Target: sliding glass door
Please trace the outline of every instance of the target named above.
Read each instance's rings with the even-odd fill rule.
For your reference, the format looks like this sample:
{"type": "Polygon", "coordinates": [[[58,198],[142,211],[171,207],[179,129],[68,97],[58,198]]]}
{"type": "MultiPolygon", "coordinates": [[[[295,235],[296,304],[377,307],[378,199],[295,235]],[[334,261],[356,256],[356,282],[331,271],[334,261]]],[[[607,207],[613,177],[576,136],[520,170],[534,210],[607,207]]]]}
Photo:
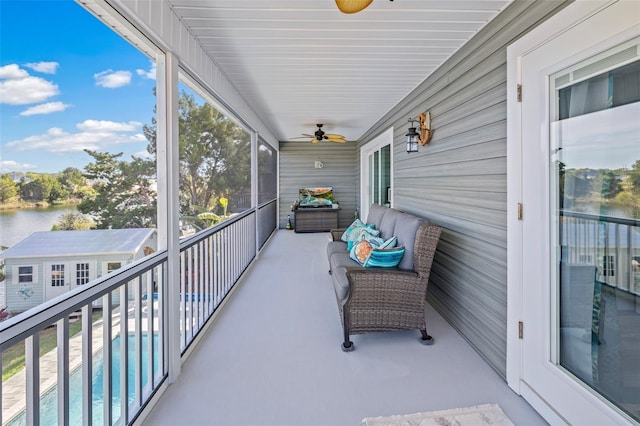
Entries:
{"type": "Polygon", "coordinates": [[[361,214],[364,221],[368,214],[369,206],[374,203],[388,206],[392,206],[392,128],[390,130],[381,135],[365,146],[361,150],[362,185],[361,196],[361,214]]]}

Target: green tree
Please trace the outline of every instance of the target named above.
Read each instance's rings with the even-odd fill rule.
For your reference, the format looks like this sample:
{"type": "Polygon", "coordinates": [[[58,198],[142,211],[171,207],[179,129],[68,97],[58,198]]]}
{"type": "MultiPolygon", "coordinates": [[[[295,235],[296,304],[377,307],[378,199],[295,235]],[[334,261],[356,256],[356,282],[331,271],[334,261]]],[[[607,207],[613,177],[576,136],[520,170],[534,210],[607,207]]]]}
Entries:
{"type": "Polygon", "coordinates": [[[86,166],[84,176],[94,182],[93,187],[94,194],[85,198],[78,206],[78,210],[82,213],[90,215],[96,222],[97,227],[101,229],[112,228],[154,227],[156,223],[156,194],[151,184],[155,177],[154,161],[135,158],[129,163],[119,160],[123,153],[113,154],[84,150],[95,160],[86,166]]]}
{"type": "Polygon", "coordinates": [[[631,191],[636,195],[640,196],[640,160],[637,160],[634,164],[629,172],[629,179],[631,186],[631,191]]]}
{"type": "MultiPolygon", "coordinates": [[[[250,192],[250,135],[206,102],[199,106],[194,97],[182,91],[179,102],[179,149],[181,214],[192,215],[216,209],[221,213],[218,198],[227,195],[250,192]]],[[[150,126],[144,126],[143,131],[149,142],[148,151],[154,155],[156,151],[156,120],[152,118],[150,126]]]]}
{"type": "Polygon", "coordinates": [[[82,194],[81,191],[84,186],[86,186],[87,182],[86,178],[83,176],[82,171],[76,168],[72,167],[68,167],[58,174],[58,179],[62,188],[66,191],[72,196],[77,197],[82,194]]]}
{"type": "Polygon", "coordinates": [[[52,203],[58,200],[66,198],[67,194],[63,189],[56,177],[50,174],[45,174],[27,173],[26,177],[21,181],[20,188],[20,194],[22,199],[30,201],[47,201],[52,203]]]}
{"type": "Polygon", "coordinates": [[[588,179],[586,175],[586,171],[583,169],[570,169],[565,171],[564,179],[565,185],[568,191],[567,196],[576,198],[579,197],[588,197],[591,192],[591,184],[588,179]]]}
{"type": "Polygon", "coordinates": [[[69,212],[61,215],[56,223],[52,228],[53,231],[66,230],[87,230],[91,229],[95,227],[95,223],[89,216],[78,213],[73,212],[69,212]]]}
{"type": "Polygon", "coordinates": [[[13,180],[9,174],[0,175],[0,203],[4,203],[10,200],[18,195],[18,186],[13,180]]]}
{"type": "Polygon", "coordinates": [[[595,195],[597,195],[604,199],[609,200],[613,199],[622,189],[620,181],[612,170],[606,169],[601,169],[593,180],[592,190],[595,191],[595,195]]]}

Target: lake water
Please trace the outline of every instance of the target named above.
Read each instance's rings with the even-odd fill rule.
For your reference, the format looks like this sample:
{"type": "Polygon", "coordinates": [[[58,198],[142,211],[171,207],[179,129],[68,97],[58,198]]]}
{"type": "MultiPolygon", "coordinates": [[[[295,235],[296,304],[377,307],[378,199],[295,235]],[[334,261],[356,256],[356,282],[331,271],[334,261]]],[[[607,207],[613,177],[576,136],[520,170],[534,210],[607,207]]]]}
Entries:
{"type": "Polygon", "coordinates": [[[10,247],[23,239],[32,233],[38,231],[50,231],[52,227],[59,219],[62,214],[73,212],[77,212],[75,206],[55,206],[53,207],[4,210],[0,210],[0,246],[10,247]]]}

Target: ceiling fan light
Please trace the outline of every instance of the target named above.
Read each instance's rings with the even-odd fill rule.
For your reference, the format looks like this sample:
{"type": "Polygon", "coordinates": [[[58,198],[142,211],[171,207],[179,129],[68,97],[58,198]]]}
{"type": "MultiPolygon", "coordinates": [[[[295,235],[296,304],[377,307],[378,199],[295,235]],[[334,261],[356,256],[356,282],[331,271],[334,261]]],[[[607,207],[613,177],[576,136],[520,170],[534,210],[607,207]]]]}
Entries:
{"type": "Polygon", "coordinates": [[[337,6],[341,12],[348,14],[355,13],[359,12],[367,7],[371,4],[372,0],[335,0],[337,6]]]}

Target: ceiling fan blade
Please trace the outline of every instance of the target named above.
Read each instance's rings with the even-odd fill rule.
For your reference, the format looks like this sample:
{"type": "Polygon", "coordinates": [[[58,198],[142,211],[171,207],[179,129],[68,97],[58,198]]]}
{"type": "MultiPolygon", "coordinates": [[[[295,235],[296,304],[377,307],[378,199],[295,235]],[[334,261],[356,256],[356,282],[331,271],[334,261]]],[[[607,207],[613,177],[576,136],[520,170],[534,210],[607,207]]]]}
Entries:
{"type": "Polygon", "coordinates": [[[315,138],[315,136],[311,134],[302,134],[301,136],[295,137],[290,138],[290,140],[297,139],[304,139],[315,138]]]}
{"type": "Polygon", "coordinates": [[[319,142],[318,139],[316,139],[315,137],[313,138],[309,141],[313,144],[317,144],[319,142]]]}
{"type": "Polygon", "coordinates": [[[372,0],[335,0],[336,4],[340,11],[347,14],[360,12],[371,4],[372,0]]]}
{"type": "Polygon", "coordinates": [[[327,133],[323,136],[326,138],[332,138],[345,139],[345,136],[338,134],[333,134],[327,133]]]}
{"type": "Polygon", "coordinates": [[[348,142],[344,139],[339,139],[331,138],[326,139],[330,142],[339,143],[345,143],[348,142]]]}

